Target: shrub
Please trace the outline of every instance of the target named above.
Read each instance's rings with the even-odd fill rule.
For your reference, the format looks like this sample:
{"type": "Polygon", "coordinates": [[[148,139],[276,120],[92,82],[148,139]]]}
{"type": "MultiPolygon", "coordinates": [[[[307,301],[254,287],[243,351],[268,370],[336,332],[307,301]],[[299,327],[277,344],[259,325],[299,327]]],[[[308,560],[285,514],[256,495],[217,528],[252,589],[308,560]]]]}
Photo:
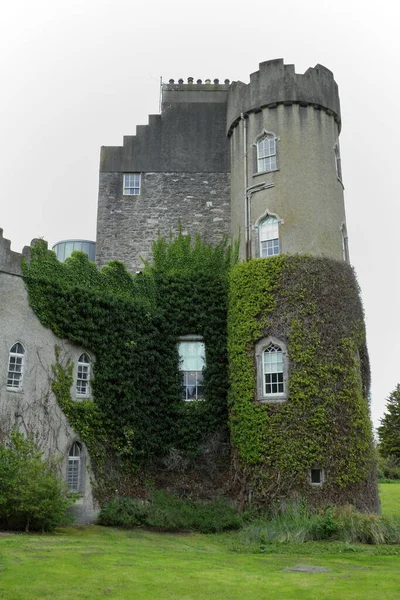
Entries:
{"type": "Polygon", "coordinates": [[[143,525],[165,531],[191,530],[206,533],[219,532],[230,529],[239,529],[243,522],[243,518],[223,500],[201,501],[182,499],[162,491],[155,491],[148,502],[143,502],[129,498],[118,498],[106,504],[100,513],[98,521],[101,525],[118,526],[129,528],[143,525]]]}
{"type": "Polygon", "coordinates": [[[147,506],[142,502],[126,497],[119,497],[107,503],[102,509],[98,518],[98,522],[100,525],[111,526],[116,526],[130,528],[143,525],[146,523],[147,511],[147,506]]]}
{"type": "Polygon", "coordinates": [[[7,529],[17,529],[51,531],[60,525],[69,523],[72,519],[67,513],[67,509],[73,504],[74,498],[69,492],[65,483],[59,478],[55,464],[48,461],[43,460],[43,454],[38,448],[32,439],[26,439],[21,433],[14,431],[11,435],[10,440],[6,445],[0,446],[0,527],[7,529]]]}
{"type": "Polygon", "coordinates": [[[395,518],[389,518],[376,515],[357,512],[353,507],[349,506],[335,509],[329,508],[320,514],[314,514],[309,512],[305,506],[290,505],[270,520],[266,517],[248,525],[241,534],[242,544],[259,544],[262,549],[266,544],[274,542],[302,542],[332,539],[340,540],[350,543],[383,544],[400,543],[400,520],[395,518]]]}

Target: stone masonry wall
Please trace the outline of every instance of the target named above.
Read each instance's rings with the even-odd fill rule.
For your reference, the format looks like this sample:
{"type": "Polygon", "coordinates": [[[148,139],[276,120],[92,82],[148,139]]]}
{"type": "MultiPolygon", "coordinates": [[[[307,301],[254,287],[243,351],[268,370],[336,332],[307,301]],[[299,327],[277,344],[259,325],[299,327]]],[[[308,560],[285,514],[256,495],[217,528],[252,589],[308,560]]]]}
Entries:
{"type": "Polygon", "coordinates": [[[97,231],[96,261],[99,266],[110,260],[122,260],[130,271],[134,271],[143,266],[143,260],[151,260],[151,244],[160,234],[166,236],[171,231],[176,232],[180,220],[184,232],[193,235],[199,233],[204,240],[215,245],[230,234],[230,173],[162,173],[156,172],[142,173],[141,195],[123,195],[123,174],[119,172],[100,174],[97,231]]]}

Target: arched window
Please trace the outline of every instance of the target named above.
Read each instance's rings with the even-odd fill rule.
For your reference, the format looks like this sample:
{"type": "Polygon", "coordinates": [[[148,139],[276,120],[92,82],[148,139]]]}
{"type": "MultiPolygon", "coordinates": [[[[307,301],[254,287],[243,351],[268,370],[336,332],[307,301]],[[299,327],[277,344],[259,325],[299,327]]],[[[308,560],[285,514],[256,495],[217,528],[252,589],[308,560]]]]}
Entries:
{"type": "Polygon", "coordinates": [[[275,216],[269,215],[259,223],[260,256],[262,258],[264,258],[280,254],[279,231],[279,224],[278,220],[275,216]]]}
{"type": "Polygon", "coordinates": [[[82,445],[78,442],[74,442],[70,449],[68,457],[67,476],[67,483],[70,491],[75,492],[79,492],[81,488],[81,484],[82,462],[82,445]]]}
{"type": "Polygon", "coordinates": [[[284,384],[284,365],[282,349],[280,346],[271,343],[263,352],[263,366],[264,388],[264,396],[282,395],[285,391],[284,384]]]}
{"type": "Polygon", "coordinates": [[[205,398],[203,379],[203,370],[205,366],[205,346],[201,336],[183,336],[178,347],[180,362],[180,368],[182,375],[182,398],[187,401],[197,400],[201,400],[205,398]]]}
{"type": "Polygon", "coordinates": [[[7,389],[11,391],[18,391],[22,389],[23,374],[24,366],[24,360],[25,350],[21,343],[17,342],[11,348],[9,354],[9,359],[7,381],[7,389]]]}
{"type": "Polygon", "coordinates": [[[257,173],[276,171],[277,169],[276,137],[273,133],[265,132],[264,133],[261,138],[256,142],[257,156],[257,173]]]}
{"type": "Polygon", "coordinates": [[[86,353],[83,353],[79,358],[77,366],[76,396],[81,397],[89,397],[90,393],[90,372],[91,368],[90,361],[86,353]]]}
{"type": "Polygon", "coordinates": [[[281,402],[287,400],[288,362],[287,353],[285,344],[281,341],[273,337],[269,337],[260,340],[256,345],[255,350],[255,354],[257,370],[257,399],[262,402],[281,402]]]}

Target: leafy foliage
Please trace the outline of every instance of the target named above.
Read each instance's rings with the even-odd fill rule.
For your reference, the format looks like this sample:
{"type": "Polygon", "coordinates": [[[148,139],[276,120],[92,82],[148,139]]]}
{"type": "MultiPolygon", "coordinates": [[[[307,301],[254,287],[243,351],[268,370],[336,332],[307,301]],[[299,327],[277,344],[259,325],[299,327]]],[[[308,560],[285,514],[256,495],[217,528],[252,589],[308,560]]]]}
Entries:
{"type": "Polygon", "coordinates": [[[0,528],[51,531],[61,524],[65,524],[71,521],[67,514],[67,509],[74,503],[74,498],[70,495],[66,486],[57,473],[56,466],[50,462],[43,460],[43,454],[31,439],[27,439],[20,433],[16,431],[11,433],[10,441],[4,446],[0,446],[0,528]]]}
{"type": "Polygon", "coordinates": [[[380,441],[379,450],[381,455],[386,458],[391,457],[400,461],[400,385],[397,385],[394,391],[392,392],[387,400],[386,412],[381,420],[381,425],[378,429],[378,433],[380,441]]]}
{"type": "Polygon", "coordinates": [[[355,279],[350,266],[328,259],[321,259],[304,256],[280,256],[239,264],[233,270],[231,279],[229,333],[231,433],[237,459],[236,484],[244,502],[250,490],[256,502],[273,504],[281,498],[299,494],[308,497],[311,504],[322,505],[339,502],[353,502],[364,510],[377,508],[376,482],[373,475],[374,457],[368,403],[369,370],[366,351],[362,308],[355,279]],[[256,401],[256,370],[254,347],[258,341],[270,336],[280,339],[288,348],[289,373],[287,402],[262,404],[256,401]],[[317,488],[309,485],[309,471],[316,467],[325,469],[327,475],[325,484],[317,488]]]}
{"type": "Polygon", "coordinates": [[[106,504],[100,513],[98,521],[101,525],[118,526],[129,528],[145,525],[160,530],[176,531],[183,530],[199,531],[203,533],[218,533],[228,529],[239,529],[243,522],[243,518],[222,499],[208,502],[182,499],[162,491],[155,491],[147,503],[124,497],[117,498],[106,504]]]}
{"type": "Polygon", "coordinates": [[[42,323],[58,335],[82,346],[96,357],[92,387],[95,401],[73,402],[70,396],[72,367],[58,352],[53,370],[53,389],[60,405],[87,446],[94,461],[98,476],[107,477],[112,470],[106,463],[112,455],[121,470],[149,474],[154,466],[174,448],[193,456],[199,453],[206,437],[214,432],[227,430],[226,394],[227,388],[226,327],[227,315],[228,271],[234,259],[232,251],[225,242],[215,248],[181,234],[167,242],[161,238],[153,245],[154,264],[146,266],[140,275],[133,276],[127,272],[123,264],[113,261],[98,271],[85,254],[77,252],[64,263],[59,263],[43,241],[34,246],[30,264],[24,266],[24,274],[28,289],[30,304],[42,323]],[[205,401],[185,403],[181,399],[181,378],[179,370],[178,343],[179,337],[187,334],[203,335],[206,348],[205,401]]]}

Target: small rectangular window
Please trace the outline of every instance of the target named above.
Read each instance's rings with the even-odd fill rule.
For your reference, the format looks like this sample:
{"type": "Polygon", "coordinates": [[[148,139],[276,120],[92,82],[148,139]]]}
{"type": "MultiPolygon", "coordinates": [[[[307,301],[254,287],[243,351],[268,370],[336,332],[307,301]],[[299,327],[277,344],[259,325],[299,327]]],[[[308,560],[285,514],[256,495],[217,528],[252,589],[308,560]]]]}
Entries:
{"type": "Polygon", "coordinates": [[[277,170],[276,143],[275,138],[276,137],[268,135],[262,139],[257,143],[257,172],[268,172],[272,171],[277,170]]]}
{"type": "Polygon", "coordinates": [[[141,173],[132,173],[130,174],[124,174],[123,185],[123,195],[140,195],[141,183],[141,173]]]}
{"type": "Polygon", "coordinates": [[[311,484],[316,485],[322,485],[324,482],[324,473],[323,469],[311,469],[310,474],[310,480],[311,484]]]}

